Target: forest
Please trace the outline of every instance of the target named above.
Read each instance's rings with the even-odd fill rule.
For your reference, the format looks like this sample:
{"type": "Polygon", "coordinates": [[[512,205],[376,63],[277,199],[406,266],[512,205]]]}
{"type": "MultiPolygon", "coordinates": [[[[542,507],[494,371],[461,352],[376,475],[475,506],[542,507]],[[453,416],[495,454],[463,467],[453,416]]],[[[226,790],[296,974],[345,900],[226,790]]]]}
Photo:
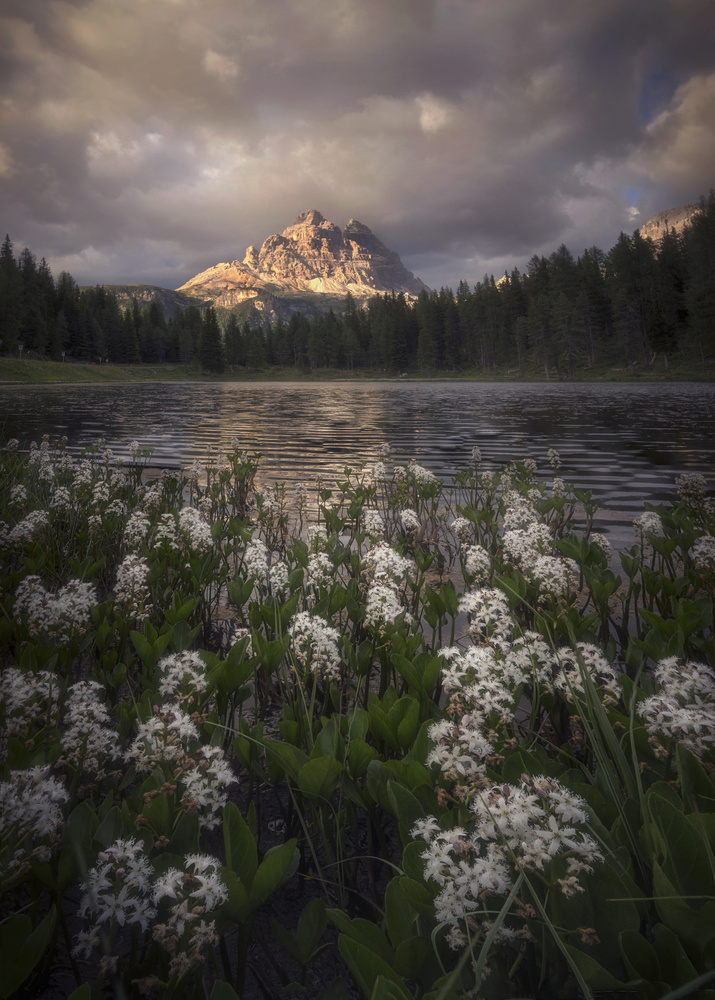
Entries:
{"type": "Polygon", "coordinates": [[[472,286],[462,279],[457,288],[422,293],[415,301],[396,293],[372,297],[364,306],[348,295],[343,313],[298,313],[258,326],[228,311],[192,306],[168,318],[158,303],[122,302],[104,286],[81,289],[67,271],[54,280],[47,262],[25,247],[16,259],[9,235],[0,250],[0,354],[91,362],[189,364],[208,372],[260,371],[277,367],[309,371],[327,369],[390,373],[477,372],[541,370],[546,377],[573,378],[576,370],[596,365],[606,356],[619,358],[625,366],[648,366],[656,356],[689,358],[694,364],[704,363],[715,345],[715,191],[701,201],[701,210],[682,233],[667,230],[657,243],[636,232],[622,233],[608,252],[592,246],[577,257],[563,244],[549,256],[532,256],[523,275],[516,267],[497,280],[490,274],[472,286]]]}

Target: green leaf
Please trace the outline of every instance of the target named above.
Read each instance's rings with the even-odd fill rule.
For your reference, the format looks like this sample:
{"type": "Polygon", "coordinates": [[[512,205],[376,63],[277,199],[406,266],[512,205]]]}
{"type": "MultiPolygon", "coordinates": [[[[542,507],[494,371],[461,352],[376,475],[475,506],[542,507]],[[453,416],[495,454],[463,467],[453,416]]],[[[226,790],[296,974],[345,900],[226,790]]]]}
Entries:
{"type": "Polygon", "coordinates": [[[654,948],[657,952],[662,968],[668,972],[662,977],[667,980],[674,986],[679,986],[690,982],[697,977],[698,971],[693,965],[686,954],[681,943],[675,934],[663,924],[658,924],[653,928],[654,948]]]}
{"type": "Polygon", "coordinates": [[[326,911],[341,933],[361,944],[378,956],[387,963],[391,963],[394,957],[394,952],[390,945],[384,932],[373,922],[364,918],[351,918],[343,911],[335,909],[330,909],[326,911]]]}
{"type": "Polygon", "coordinates": [[[318,897],[310,901],[303,910],[299,919],[297,929],[297,940],[303,964],[307,963],[318,946],[327,926],[328,918],[323,900],[318,897]]]}
{"type": "Polygon", "coordinates": [[[687,949],[689,954],[698,953],[704,958],[711,952],[715,941],[715,902],[708,902],[695,908],[687,903],[666,876],[660,866],[654,861],[653,868],[653,884],[656,909],[662,922],[675,933],[687,949]]]}
{"type": "Polygon", "coordinates": [[[411,1000],[410,994],[408,994],[402,986],[382,975],[377,975],[370,1000],[411,1000]]]}
{"type": "Polygon", "coordinates": [[[210,1000],[240,1000],[238,995],[230,984],[222,980],[217,980],[214,984],[210,996],[210,1000]]]}
{"type": "Polygon", "coordinates": [[[234,803],[227,803],[224,809],[223,828],[226,866],[236,873],[248,892],[250,892],[258,865],[258,860],[256,838],[248,826],[234,803]]]}
{"type": "Polygon", "coordinates": [[[355,940],[341,934],[338,940],[339,949],[362,993],[366,1000],[372,1000],[373,993],[378,977],[382,977],[399,988],[401,992],[396,993],[400,1000],[411,1000],[409,994],[403,990],[399,978],[390,965],[369,948],[355,940]]]}
{"type": "Polygon", "coordinates": [[[345,742],[340,729],[340,717],[333,716],[323,726],[316,738],[310,754],[311,758],[332,757],[339,761],[344,761],[345,755],[345,742]]]}
{"type": "Polygon", "coordinates": [[[197,625],[193,629],[186,620],[181,620],[174,623],[170,636],[170,640],[175,652],[180,653],[187,649],[189,649],[199,633],[201,629],[201,625],[197,625]]]}
{"type": "Polygon", "coordinates": [[[714,881],[706,846],[702,837],[685,815],[670,802],[660,797],[651,796],[649,792],[648,800],[653,821],[652,825],[658,830],[662,839],[661,844],[664,856],[662,863],[663,872],[676,888],[678,894],[686,897],[701,895],[714,881]]]}
{"type": "Polygon", "coordinates": [[[256,909],[265,902],[274,891],[281,885],[288,875],[291,864],[299,862],[299,855],[296,849],[297,840],[293,839],[268,852],[256,872],[250,889],[249,898],[252,909],[256,909]]]}
{"type": "Polygon", "coordinates": [[[569,957],[589,987],[597,991],[621,991],[625,990],[625,984],[617,979],[590,955],[569,944],[565,944],[569,957]]]}
{"type": "Polygon", "coordinates": [[[0,924],[0,965],[3,971],[0,980],[0,998],[4,1000],[12,996],[29,977],[42,958],[55,932],[57,916],[54,904],[41,922],[33,931],[30,919],[23,914],[14,914],[0,924]]]}
{"type": "Polygon", "coordinates": [[[89,984],[85,983],[77,988],[69,997],[68,1000],[91,1000],[91,988],[89,984]]]}
{"type": "Polygon", "coordinates": [[[236,872],[224,866],[221,871],[223,881],[226,886],[228,897],[227,901],[222,904],[221,911],[224,917],[236,924],[243,924],[248,920],[252,912],[247,891],[236,872]]]}
{"type": "Polygon", "coordinates": [[[680,786],[686,813],[696,811],[715,812],[715,784],[703,768],[697,758],[680,743],[676,746],[676,757],[680,786]]]}
{"type": "Polygon", "coordinates": [[[121,812],[116,806],[112,806],[94,834],[94,840],[104,849],[108,847],[123,835],[124,826],[121,812]]]}
{"type": "Polygon", "coordinates": [[[173,831],[167,850],[174,854],[183,855],[197,852],[199,847],[200,828],[197,814],[183,813],[180,817],[173,831]]]}
{"type": "Polygon", "coordinates": [[[59,889],[63,891],[79,876],[84,877],[89,866],[89,859],[94,853],[92,845],[93,831],[98,825],[98,819],[87,802],[82,802],[71,812],[62,829],[62,847],[58,864],[57,881],[59,889]]]}
{"type": "Polygon", "coordinates": [[[343,766],[341,762],[332,757],[320,757],[308,761],[300,770],[297,777],[297,784],[303,793],[312,796],[323,799],[329,799],[343,770],[343,766]]]}
{"type": "Polygon", "coordinates": [[[309,758],[300,748],[275,740],[265,740],[266,754],[268,766],[279,764],[291,780],[297,782],[300,769],[308,762],[309,758]]]}
{"type": "Polygon", "coordinates": [[[348,769],[353,778],[358,778],[362,776],[366,770],[369,764],[377,755],[377,751],[370,745],[361,739],[351,739],[349,745],[347,761],[348,769]]]}
{"type": "Polygon", "coordinates": [[[621,956],[627,972],[633,979],[640,978],[647,982],[659,981],[662,977],[661,967],[656,953],[653,948],[639,932],[634,930],[623,931],[619,936],[619,944],[621,956]]]}

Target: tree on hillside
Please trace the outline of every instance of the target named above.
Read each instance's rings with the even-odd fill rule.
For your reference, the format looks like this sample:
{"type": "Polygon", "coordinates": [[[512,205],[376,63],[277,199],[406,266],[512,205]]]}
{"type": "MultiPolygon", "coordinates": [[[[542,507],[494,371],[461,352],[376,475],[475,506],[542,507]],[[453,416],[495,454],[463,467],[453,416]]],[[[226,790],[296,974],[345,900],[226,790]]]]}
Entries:
{"type": "Polygon", "coordinates": [[[0,338],[2,342],[0,349],[4,352],[11,353],[16,351],[21,333],[23,284],[21,272],[13,256],[13,244],[8,234],[0,247],[0,338]]]}
{"type": "Polygon", "coordinates": [[[218,373],[225,371],[225,361],[224,348],[215,308],[207,307],[202,320],[199,356],[202,370],[218,373]]]}
{"type": "Polygon", "coordinates": [[[235,313],[231,313],[229,317],[225,332],[225,341],[226,363],[231,366],[245,365],[245,347],[241,333],[241,328],[235,313]]]}
{"type": "Polygon", "coordinates": [[[690,335],[700,357],[704,358],[705,345],[712,349],[715,342],[715,283],[712,278],[715,273],[715,191],[711,191],[708,200],[701,199],[701,210],[691,221],[685,232],[688,266],[687,285],[685,295],[689,317],[690,335]]]}

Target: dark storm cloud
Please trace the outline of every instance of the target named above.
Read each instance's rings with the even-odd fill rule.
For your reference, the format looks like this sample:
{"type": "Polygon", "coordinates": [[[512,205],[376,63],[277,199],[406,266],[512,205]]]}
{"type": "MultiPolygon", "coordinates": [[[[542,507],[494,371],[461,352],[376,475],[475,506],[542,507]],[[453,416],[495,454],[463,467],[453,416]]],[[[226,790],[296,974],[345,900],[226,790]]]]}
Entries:
{"type": "Polygon", "coordinates": [[[84,281],[149,281],[175,286],[216,261],[241,257],[247,246],[290,224],[299,212],[315,206],[341,226],[352,216],[366,223],[431,286],[501,271],[565,242],[576,252],[593,243],[609,248],[622,228],[629,230],[663,208],[694,200],[711,186],[715,108],[715,17],[711,0],[500,0],[230,0],[50,0],[10,0],[0,16],[0,175],[4,231],[84,281]]]}

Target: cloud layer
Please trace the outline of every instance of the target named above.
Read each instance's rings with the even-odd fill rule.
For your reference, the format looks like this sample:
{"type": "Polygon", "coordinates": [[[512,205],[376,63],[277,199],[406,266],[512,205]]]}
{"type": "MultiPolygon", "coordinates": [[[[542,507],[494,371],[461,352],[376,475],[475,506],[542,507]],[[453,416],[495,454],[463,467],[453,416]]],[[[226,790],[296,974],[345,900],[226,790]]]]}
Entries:
{"type": "Polygon", "coordinates": [[[576,253],[592,243],[609,249],[621,229],[630,230],[660,210],[693,201],[715,184],[715,8],[710,0],[499,0],[193,0],[6,0],[0,20],[0,182],[3,232],[49,259],[55,273],[68,268],[80,282],[146,282],[175,287],[210,264],[243,256],[246,247],[287,226],[299,212],[315,207],[341,226],[353,216],[366,224],[433,288],[504,271],[564,242],[576,253]]]}

